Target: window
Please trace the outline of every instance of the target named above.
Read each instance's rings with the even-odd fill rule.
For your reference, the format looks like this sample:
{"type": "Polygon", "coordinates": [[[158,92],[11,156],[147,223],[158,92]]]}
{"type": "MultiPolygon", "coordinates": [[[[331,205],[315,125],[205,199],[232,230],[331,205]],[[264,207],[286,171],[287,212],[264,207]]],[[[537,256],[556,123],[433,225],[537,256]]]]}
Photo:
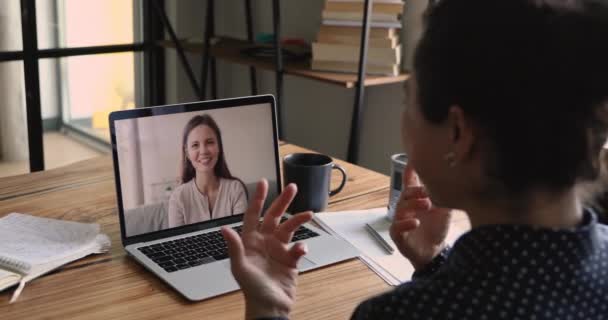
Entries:
{"type": "Polygon", "coordinates": [[[2,95],[2,105],[7,107],[0,108],[0,176],[27,173],[29,169],[28,136],[27,130],[22,130],[26,125],[27,121],[26,118],[25,95],[23,73],[23,63],[20,61],[10,61],[6,62],[0,62],[0,92],[2,95]]]}
{"type": "Polygon", "coordinates": [[[0,51],[20,51],[22,47],[21,20],[20,11],[20,0],[4,0],[0,2],[0,51]]]}
{"type": "Polygon", "coordinates": [[[83,147],[86,152],[73,151],[69,154],[96,155],[101,150],[109,150],[108,115],[111,111],[132,108],[138,105],[162,103],[162,96],[155,93],[162,91],[162,79],[155,80],[144,77],[143,73],[154,75],[162,68],[162,51],[155,48],[154,41],[162,37],[162,28],[157,16],[152,10],[152,0],[1,0],[0,8],[0,79],[11,79],[0,86],[0,92],[7,107],[0,110],[0,148],[0,176],[4,176],[1,163],[21,163],[21,169],[11,173],[29,172],[23,167],[38,170],[51,167],[66,163],[65,159],[58,160],[47,151],[57,149],[57,141],[68,139],[70,145],[83,147]],[[12,144],[18,144],[20,148],[11,148],[12,144]],[[29,39],[38,39],[35,43],[29,39]]]}

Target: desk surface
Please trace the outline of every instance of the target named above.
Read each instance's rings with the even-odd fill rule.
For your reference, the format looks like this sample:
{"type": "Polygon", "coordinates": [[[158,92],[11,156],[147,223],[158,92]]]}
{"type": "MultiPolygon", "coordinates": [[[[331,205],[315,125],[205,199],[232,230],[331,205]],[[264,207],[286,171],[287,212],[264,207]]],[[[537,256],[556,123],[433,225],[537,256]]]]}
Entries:
{"type": "MultiPolygon", "coordinates": [[[[113,245],[110,253],[91,256],[67,265],[26,285],[25,289],[16,303],[9,305],[8,301],[13,290],[8,290],[0,294],[0,313],[3,319],[25,319],[42,318],[65,319],[144,319],[148,318],[179,319],[242,319],[245,312],[241,292],[230,293],[210,300],[194,303],[186,300],[126,255],[121,245],[111,157],[107,156],[84,161],[53,170],[0,179],[0,217],[14,211],[47,217],[84,222],[95,222],[101,225],[102,231],[111,237],[113,245]]],[[[391,288],[357,259],[304,273],[300,276],[297,302],[292,314],[292,319],[348,319],[357,304],[369,297],[391,288]]],[[[348,182],[341,193],[330,199],[329,211],[372,208],[386,206],[388,197],[389,177],[342,161],[336,161],[348,171],[348,182]]],[[[280,155],[309,151],[290,144],[280,145],[280,155]]],[[[332,185],[337,185],[339,178],[336,174],[332,185]]]]}

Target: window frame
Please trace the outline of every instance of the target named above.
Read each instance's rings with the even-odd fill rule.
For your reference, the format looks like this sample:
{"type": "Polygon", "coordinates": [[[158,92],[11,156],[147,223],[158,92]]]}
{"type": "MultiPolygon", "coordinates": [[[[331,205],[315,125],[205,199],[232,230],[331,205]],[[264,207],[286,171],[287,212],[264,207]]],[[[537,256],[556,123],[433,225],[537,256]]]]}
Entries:
{"type": "MultiPolygon", "coordinates": [[[[44,170],[44,158],[43,131],[40,96],[39,60],[51,58],[61,58],[85,55],[130,52],[143,54],[142,60],[135,65],[135,82],[136,89],[143,89],[143,101],[138,101],[145,106],[165,104],[164,64],[164,51],[156,43],[163,38],[163,26],[158,16],[154,11],[152,1],[156,1],[160,7],[164,7],[164,0],[141,0],[141,6],[134,8],[134,21],[141,22],[143,29],[143,42],[135,42],[127,44],[111,44],[107,45],[43,49],[38,49],[38,42],[36,8],[36,0],[20,0],[22,37],[22,51],[0,51],[0,62],[22,61],[25,83],[27,123],[30,171],[32,172],[44,170]]],[[[88,138],[104,144],[109,144],[80,130],[74,130],[88,138]]],[[[59,96],[63,96],[60,91],[59,96]]]]}

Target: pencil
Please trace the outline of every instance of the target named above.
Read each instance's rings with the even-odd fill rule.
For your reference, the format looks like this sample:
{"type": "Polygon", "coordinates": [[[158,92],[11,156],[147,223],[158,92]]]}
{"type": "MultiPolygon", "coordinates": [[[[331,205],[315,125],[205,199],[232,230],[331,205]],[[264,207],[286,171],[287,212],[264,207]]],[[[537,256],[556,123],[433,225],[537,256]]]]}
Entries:
{"type": "Polygon", "coordinates": [[[384,248],[387,253],[392,254],[394,251],[393,247],[388,243],[384,240],[384,239],[372,226],[367,223],[366,224],[366,228],[368,231],[376,241],[378,243],[384,248]]]}

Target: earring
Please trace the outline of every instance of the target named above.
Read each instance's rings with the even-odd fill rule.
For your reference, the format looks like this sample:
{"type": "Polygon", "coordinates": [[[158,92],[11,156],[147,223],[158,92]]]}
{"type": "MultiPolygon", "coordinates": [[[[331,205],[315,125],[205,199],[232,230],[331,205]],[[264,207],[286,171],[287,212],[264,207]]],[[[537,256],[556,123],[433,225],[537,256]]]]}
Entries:
{"type": "Polygon", "coordinates": [[[448,152],[448,153],[444,155],[444,159],[448,164],[448,166],[453,168],[454,167],[456,166],[456,154],[453,152],[448,152]]]}

